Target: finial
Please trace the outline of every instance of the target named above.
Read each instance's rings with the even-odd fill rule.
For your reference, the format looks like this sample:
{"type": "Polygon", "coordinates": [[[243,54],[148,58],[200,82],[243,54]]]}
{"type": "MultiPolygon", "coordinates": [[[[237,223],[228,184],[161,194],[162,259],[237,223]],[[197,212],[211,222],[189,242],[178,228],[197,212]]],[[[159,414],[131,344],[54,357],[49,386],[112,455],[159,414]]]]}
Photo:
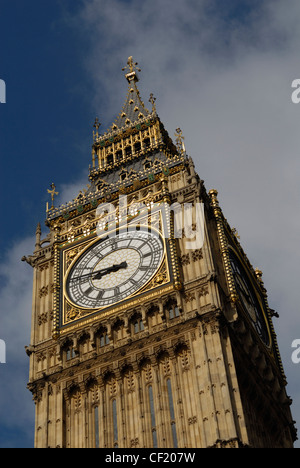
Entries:
{"type": "Polygon", "coordinates": [[[208,193],[210,197],[211,201],[211,205],[214,211],[214,214],[216,218],[220,218],[222,216],[222,212],[220,207],[219,204],[217,196],[218,196],[218,191],[215,189],[211,189],[208,193]]]}
{"type": "Polygon", "coordinates": [[[133,61],[133,57],[131,55],[128,59],[127,64],[128,65],[122,68],[122,71],[128,70],[128,71],[125,76],[130,84],[131,81],[139,81],[139,79],[136,70],[140,72],[141,70],[138,66],[137,68],[138,63],[133,61]]]}
{"type": "Polygon", "coordinates": [[[211,195],[211,196],[216,198],[218,194],[218,191],[216,189],[212,189],[210,190],[209,191],[209,195],[211,195]]]}
{"type": "Polygon", "coordinates": [[[218,193],[219,192],[215,189],[210,189],[208,193],[212,201],[214,207],[218,207],[219,206],[218,197],[217,199],[218,193]]]}
{"type": "Polygon", "coordinates": [[[93,147],[92,152],[92,166],[94,170],[95,168],[96,163],[95,159],[96,159],[95,157],[96,153],[93,147]]]}
{"type": "Polygon", "coordinates": [[[96,131],[97,132],[93,131],[93,136],[94,142],[99,136],[99,129],[101,125],[100,121],[99,121],[98,117],[96,117],[94,125],[94,129],[95,127],[96,131]]]}
{"type": "Polygon", "coordinates": [[[41,226],[40,222],[38,222],[36,230],[36,235],[39,235],[37,234],[41,235],[41,226]]]}
{"type": "Polygon", "coordinates": [[[50,187],[51,187],[51,190],[47,190],[50,195],[51,195],[51,199],[52,205],[49,211],[49,206],[47,202],[47,212],[51,211],[50,210],[54,209],[54,197],[58,195],[59,193],[55,191],[56,189],[55,185],[53,182],[50,187]]]}
{"type": "Polygon", "coordinates": [[[178,152],[182,155],[184,154],[186,150],[185,151],[184,139],[182,131],[179,127],[178,129],[177,127],[175,135],[176,139],[176,145],[178,152]]]}
{"type": "Polygon", "coordinates": [[[261,282],[263,281],[262,278],[263,273],[262,272],[260,269],[256,268],[255,271],[255,273],[259,281],[261,282]]]}
{"type": "Polygon", "coordinates": [[[236,239],[240,239],[240,237],[236,228],[232,228],[232,232],[236,239]]]}
{"type": "Polygon", "coordinates": [[[152,112],[156,112],[156,107],[155,103],[156,99],[153,94],[152,92],[150,95],[149,101],[152,105],[152,112]]]}
{"type": "Polygon", "coordinates": [[[37,226],[36,232],[36,236],[35,251],[39,249],[41,246],[41,226],[40,221],[37,226]]]}

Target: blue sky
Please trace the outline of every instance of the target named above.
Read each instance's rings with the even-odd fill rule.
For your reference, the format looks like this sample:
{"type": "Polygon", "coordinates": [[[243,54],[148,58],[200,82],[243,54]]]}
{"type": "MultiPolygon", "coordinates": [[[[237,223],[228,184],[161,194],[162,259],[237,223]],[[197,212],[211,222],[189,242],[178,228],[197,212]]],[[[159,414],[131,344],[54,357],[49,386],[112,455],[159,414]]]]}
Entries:
{"type": "Polygon", "coordinates": [[[280,313],[275,325],[289,385],[288,392],[294,400],[293,418],[300,421],[300,367],[291,362],[291,341],[300,338],[299,289],[299,218],[299,123],[300,107],[291,103],[291,82],[300,76],[299,58],[300,38],[299,26],[300,8],[298,0],[281,1],[213,0],[0,0],[0,38],[1,46],[0,79],[6,80],[7,104],[0,104],[1,205],[3,214],[0,241],[0,337],[7,343],[7,364],[0,366],[0,447],[31,447],[33,443],[34,405],[26,388],[28,376],[28,359],[23,349],[30,341],[32,270],[19,259],[33,252],[35,227],[42,222],[44,236],[48,233],[44,225],[47,190],[53,181],[60,193],[58,203],[69,201],[87,184],[88,167],[91,161],[91,144],[94,118],[98,115],[104,131],[122,108],[128,86],[121,70],[131,54],[142,69],[139,87],[146,106],[151,92],[155,94],[158,113],[172,137],[178,126],[182,128],[188,153],[194,158],[197,170],[208,188],[218,188],[220,204],[231,225],[237,228],[242,244],[254,266],[262,268],[271,306],[280,313]]]}

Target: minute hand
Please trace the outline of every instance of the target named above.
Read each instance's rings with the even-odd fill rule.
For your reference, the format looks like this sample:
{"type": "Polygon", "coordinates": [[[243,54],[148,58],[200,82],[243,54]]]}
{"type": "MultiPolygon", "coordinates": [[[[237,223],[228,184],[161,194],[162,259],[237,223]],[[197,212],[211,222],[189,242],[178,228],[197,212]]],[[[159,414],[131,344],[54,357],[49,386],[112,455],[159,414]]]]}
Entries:
{"type": "Polygon", "coordinates": [[[103,276],[112,272],[118,271],[119,269],[126,268],[128,266],[126,262],[122,262],[122,263],[118,265],[114,265],[111,267],[97,271],[95,271],[79,276],[71,278],[70,277],[70,281],[80,280],[81,279],[89,277],[95,275],[93,279],[101,279],[103,276]]]}

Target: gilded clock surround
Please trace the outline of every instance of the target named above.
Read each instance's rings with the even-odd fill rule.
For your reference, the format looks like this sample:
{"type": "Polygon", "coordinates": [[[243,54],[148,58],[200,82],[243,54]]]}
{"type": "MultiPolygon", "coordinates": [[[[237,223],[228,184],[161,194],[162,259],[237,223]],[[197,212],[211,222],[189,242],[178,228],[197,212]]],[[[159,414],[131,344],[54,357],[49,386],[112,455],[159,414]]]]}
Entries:
{"type": "MultiPolygon", "coordinates": [[[[54,319],[53,338],[58,339],[61,333],[66,333],[74,328],[74,321],[83,320],[85,324],[90,323],[94,320],[98,320],[97,313],[104,317],[115,313],[115,308],[119,309],[117,303],[112,305],[105,310],[105,308],[89,310],[72,303],[67,297],[66,282],[70,270],[75,263],[93,243],[97,243],[100,239],[97,235],[97,222],[89,223],[88,233],[83,226],[78,225],[72,236],[64,236],[61,243],[57,240],[55,247],[55,269],[56,299],[54,303],[54,319]],[[68,330],[63,329],[68,325],[68,330]],[[77,235],[79,231],[81,235],[77,235]]],[[[170,204],[170,199],[165,184],[165,175],[161,179],[162,187],[160,200],[161,204],[157,203],[157,208],[149,214],[147,208],[144,216],[139,213],[135,216],[127,215],[124,219],[120,218],[115,224],[116,232],[125,225],[127,230],[136,222],[138,227],[146,227],[157,233],[163,240],[164,248],[164,257],[158,270],[152,278],[140,289],[134,294],[126,299],[126,304],[130,305],[136,303],[132,299],[137,295],[141,294],[148,297],[147,293],[151,291],[150,297],[154,297],[162,286],[170,285],[172,280],[172,286],[169,290],[177,290],[181,289],[178,258],[174,236],[174,229],[172,215],[167,210],[164,216],[166,222],[163,221],[164,203],[170,204]],[[165,222],[171,231],[166,233],[165,222]]],[[[115,235],[107,226],[104,236],[115,235]]],[[[139,200],[141,205],[149,201],[149,197],[139,200]]],[[[116,211],[118,215],[118,205],[116,211]]],[[[56,231],[60,230],[57,226],[56,231]]]]}
{"type": "MultiPolygon", "coordinates": [[[[61,263],[62,265],[61,277],[63,278],[62,297],[62,303],[59,308],[62,312],[61,328],[67,325],[72,325],[75,320],[86,318],[93,315],[95,320],[100,319],[95,314],[100,313],[101,315],[106,308],[110,310],[105,312],[105,316],[110,314],[114,314],[114,308],[119,306],[117,302],[110,306],[106,307],[92,309],[92,310],[77,306],[68,297],[66,283],[69,273],[76,262],[84,253],[88,249],[99,241],[98,237],[80,244],[74,250],[74,247],[70,246],[61,249],[62,257],[61,263]],[[69,266],[68,262],[71,255],[73,257],[75,252],[75,256],[72,262],[69,266]]],[[[147,293],[170,283],[171,277],[169,265],[172,265],[169,259],[170,257],[166,243],[164,240],[164,256],[161,262],[158,269],[145,285],[132,295],[127,298],[124,306],[126,306],[127,301],[132,301],[132,298],[138,295],[147,293]]],[[[107,235],[110,235],[109,231],[107,231],[107,235]]]]}
{"type": "MultiPolygon", "coordinates": [[[[236,230],[231,228],[220,207],[216,190],[206,191],[205,185],[196,172],[192,158],[187,155],[182,131],[177,127],[173,143],[157,114],[155,98],[150,94],[151,111],[147,110],[137,88],[139,68],[130,56],[126,69],[128,92],[123,108],[110,128],[101,135],[99,118],[94,125],[89,184],[73,201],[58,207],[53,206],[58,191],[53,183],[49,192],[52,207],[47,206],[46,225],[50,232],[42,240],[40,224],[36,231],[36,243],[34,253],[21,259],[33,267],[34,276],[31,343],[25,349],[30,358],[29,387],[36,405],[35,447],[92,448],[198,448],[292,447],[296,434],[290,410],[291,401],[286,392],[286,381],[273,325],[273,317],[277,315],[269,306],[261,271],[253,268],[240,243],[236,230]],[[173,211],[165,211],[170,234],[163,237],[165,255],[159,269],[150,280],[131,296],[107,308],[88,310],[68,301],[66,281],[73,266],[98,238],[97,228],[103,219],[98,210],[107,202],[115,208],[116,229],[122,229],[126,223],[149,224],[149,214],[145,211],[144,222],[134,204],[141,203],[146,207],[159,206],[158,211],[176,202],[183,206],[187,203],[204,205],[204,243],[190,250],[186,247],[187,233],[184,228],[180,237],[175,230],[173,211]],[[243,307],[235,283],[230,258],[230,248],[237,254],[256,293],[268,327],[270,346],[264,344],[243,307]],[[119,205],[121,196],[127,196],[125,215],[119,205]]],[[[153,228],[165,235],[160,213],[153,228]]],[[[108,218],[104,226],[106,235],[111,231],[113,219],[108,218]]]]}

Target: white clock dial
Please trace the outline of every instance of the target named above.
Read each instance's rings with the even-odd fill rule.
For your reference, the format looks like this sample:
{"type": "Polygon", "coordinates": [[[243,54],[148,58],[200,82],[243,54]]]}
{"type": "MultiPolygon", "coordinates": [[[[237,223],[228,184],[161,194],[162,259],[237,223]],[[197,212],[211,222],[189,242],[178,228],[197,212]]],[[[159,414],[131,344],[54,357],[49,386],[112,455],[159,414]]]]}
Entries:
{"type": "Polygon", "coordinates": [[[140,230],[141,231],[123,232],[111,238],[100,239],[84,252],[71,269],[66,282],[67,293],[71,301],[78,306],[90,309],[103,308],[124,300],[138,291],[153,277],[160,267],[164,253],[163,241],[159,235],[140,230]]]}

